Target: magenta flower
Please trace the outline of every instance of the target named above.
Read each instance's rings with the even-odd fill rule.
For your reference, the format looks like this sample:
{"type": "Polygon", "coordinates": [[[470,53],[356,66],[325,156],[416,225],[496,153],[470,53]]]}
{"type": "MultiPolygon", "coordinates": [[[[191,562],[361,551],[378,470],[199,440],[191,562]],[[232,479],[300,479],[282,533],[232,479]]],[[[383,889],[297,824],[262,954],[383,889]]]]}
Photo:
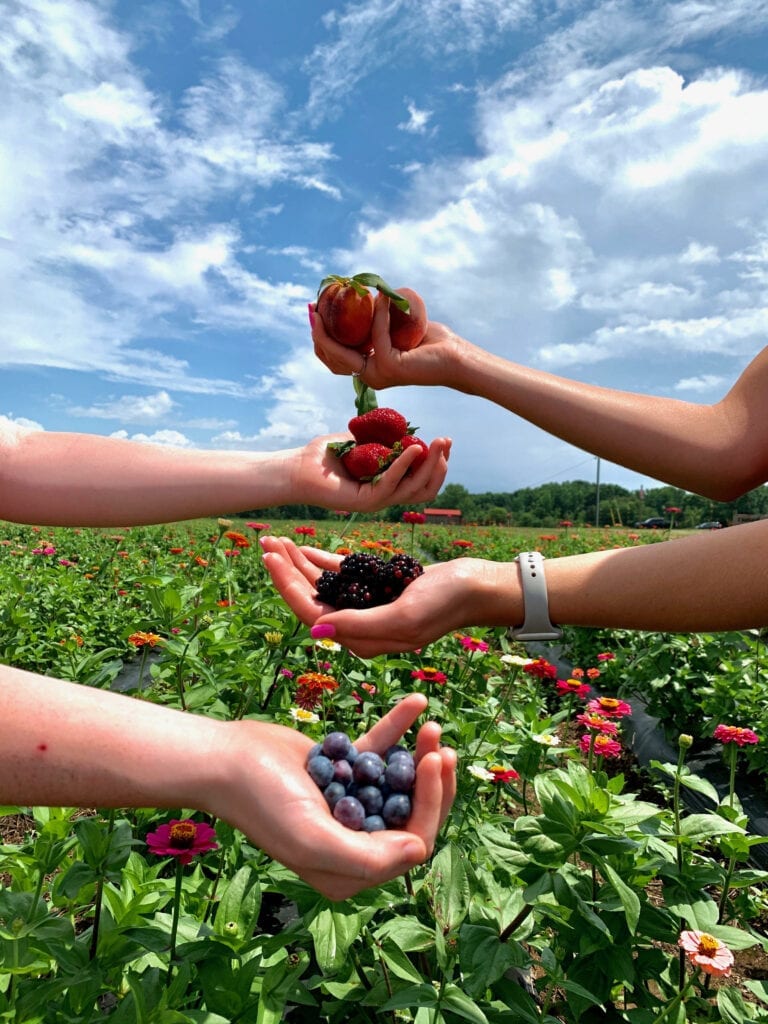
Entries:
{"type": "Polygon", "coordinates": [[[589,712],[585,712],[576,716],[576,721],[588,728],[596,731],[612,735],[617,734],[617,725],[600,715],[589,712]]]}
{"type": "Polygon", "coordinates": [[[204,822],[196,822],[190,819],[172,819],[169,823],[163,824],[154,832],[147,835],[146,842],[151,852],[159,856],[172,856],[177,858],[180,864],[188,865],[195,856],[218,848],[215,829],[204,822]]]}
{"type": "Polygon", "coordinates": [[[580,738],[580,749],[587,754],[592,748],[595,754],[602,757],[614,758],[619,756],[621,752],[621,744],[617,741],[610,738],[610,736],[604,733],[595,734],[586,734],[580,738]]]}
{"type": "Polygon", "coordinates": [[[413,511],[407,511],[403,513],[402,518],[404,522],[412,524],[422,524],[426,522],[426,517],[424,513],[413,511]]]}
{"type": "Polygon", "coordinates": [[[750,729],[736,726],[721,724],[716,727],[714,734],[714,738],[725,744],[734,743],[740,746],[757,744],[760,741],[758,735],[750,729]]]}
{"type": "Polygon", "coordinates": [[[484,653],[488,651],[489,647],[488,643],[484,641],[468,635],[465,635],[460,638],[460,642],[465,649],[472,651],[479,651],[484,653]]]}
{"type": "Polygon", "coordinates": [[[605,697],[599,697],[590,701],[587,706],[588,711],[610,718],[621,718],[632,713],[632,709],[630,704],[617,698],[605,697]]]}
{"type": "Polygon", "coordinates": [[[568,678],[570,679],[558,679],[556,683],[557,692],[562,695],[566,695],[571,694],[583,699],[591,692],[591,687],[587,684],[582,682],[578,679],[568,678]]]}

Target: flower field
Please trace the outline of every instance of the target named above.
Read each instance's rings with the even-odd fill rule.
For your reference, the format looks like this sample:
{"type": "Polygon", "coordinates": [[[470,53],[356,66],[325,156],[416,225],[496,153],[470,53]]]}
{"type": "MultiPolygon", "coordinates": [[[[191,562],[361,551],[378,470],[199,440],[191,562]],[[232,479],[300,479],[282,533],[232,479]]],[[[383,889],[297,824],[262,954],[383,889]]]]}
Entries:
{"type": "Polygon", "coordinates": [[[743,779],[764,779],[768,722],[762,637],[756,633],[687,637],[568,629],[562,654],[571,668],[565,677],[544,654],[511,643],[502,629],[454,633],[413,655],[360,660],[328,640],[314,641],[278,596],[261,563],[258,537],[269,529],[334,550],[402,550],[428,561],[471,555],[505,560],[533,547],[550,556],[657,541],[666,534],[562,527],[550,532],[492,527],[429,527],[413,515],[400,524],[197,522],[109,531],[0,527],[0,662],[223,719],[250,717],[278,722],[318,739],[331,730],[360,734],[403,696],[418,689],[459,757],[458,794],[431,861],[397,880],[338,904],[325,899],[227,825],[188,808],[111,811],[0,807],[0,1020],[28,1023],[269,1024],[280,1021],[538,1024],[768,1021],[768,874],[754,866],[750,852],[765,839],[752,833],[738,793],[743,779]],[[639,698],[660,718],[678,756],[642,774],[625,747],[624,724],[639,698]],[[716,746],[729,775],[727,793],[691,771],[686,761],[700,745],[716,746]],[[686,791],[705,800],[703,812],[686,808],[686,791]]]}

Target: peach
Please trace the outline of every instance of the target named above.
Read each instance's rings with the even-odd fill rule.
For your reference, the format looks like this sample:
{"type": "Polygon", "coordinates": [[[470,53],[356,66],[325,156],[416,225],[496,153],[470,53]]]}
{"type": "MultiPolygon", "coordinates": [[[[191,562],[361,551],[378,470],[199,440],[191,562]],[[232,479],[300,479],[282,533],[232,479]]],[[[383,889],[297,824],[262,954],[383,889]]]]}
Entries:
{"type": "Polygon", "coordinates": [[[426,333],[428,320],[425,303],[419,294],[408,288],[400,288],[397,293],[407,299],[409,304],[409,311],[405,313],[391,301],[390,306],[390,326],[389,331],[392,344],[395,348],[405,351],[415,348],[421,343],[426,333]]]}
{"type": "Polygon", "coordinates": [[[321,317],[327,333],[336,341],[350,348],[366,348],[370,343],[370,335],[374,312],[374,297],[368,289],[352,283],[350,279],[340,278],[327,285],[320,293],[316,306],[316,311],[321,317]]]}

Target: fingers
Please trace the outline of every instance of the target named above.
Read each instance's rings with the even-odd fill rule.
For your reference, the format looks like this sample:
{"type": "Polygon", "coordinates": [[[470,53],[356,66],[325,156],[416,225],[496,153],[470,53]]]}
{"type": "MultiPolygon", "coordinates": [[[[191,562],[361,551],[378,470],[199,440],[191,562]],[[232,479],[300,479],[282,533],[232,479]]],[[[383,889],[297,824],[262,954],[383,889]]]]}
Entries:
{"type": "MultiPolygon", "coordinates": [[[[388,747],[396,745],[428,705],[427,699],[423,694],[413,693],[401,700],[363,736],[355,744],[362,750],[375,750],[380,753],[384,753],[388,747]]],[[[423,749],[433,749],[433,745],[423,749]]]]}
{"type": "Polygon", "coordinates": [[[432,500],[440,490],[447,474],[449,457],[452,443],[449,438],[437,438],[430,443],[429,454],[421,467],[415,471],[410,469],[420,454],[420,450],[415,446],[410,447],[397,457],[391,465],[374,484],[367,485],[371,490],[370,511],[392,504],[417,503],[432,500]]]}

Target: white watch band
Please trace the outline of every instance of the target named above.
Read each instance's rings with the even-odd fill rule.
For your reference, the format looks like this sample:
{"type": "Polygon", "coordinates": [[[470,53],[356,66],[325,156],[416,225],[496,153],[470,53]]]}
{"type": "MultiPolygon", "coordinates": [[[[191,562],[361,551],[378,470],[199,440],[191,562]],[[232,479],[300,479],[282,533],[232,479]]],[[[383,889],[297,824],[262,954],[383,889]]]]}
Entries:
{"type": "Polygon", "coordinates": [[[537,640],[554,640],[562,637],[562,630],[551,623],[549,616],[547,590],[544,569],[544,557],[538,552],[521,552],[517,559],[519,566],[524,604],[524,620],[522,625],[510,628],[508,635],[512,638],[520,641],[537,640]]]}

